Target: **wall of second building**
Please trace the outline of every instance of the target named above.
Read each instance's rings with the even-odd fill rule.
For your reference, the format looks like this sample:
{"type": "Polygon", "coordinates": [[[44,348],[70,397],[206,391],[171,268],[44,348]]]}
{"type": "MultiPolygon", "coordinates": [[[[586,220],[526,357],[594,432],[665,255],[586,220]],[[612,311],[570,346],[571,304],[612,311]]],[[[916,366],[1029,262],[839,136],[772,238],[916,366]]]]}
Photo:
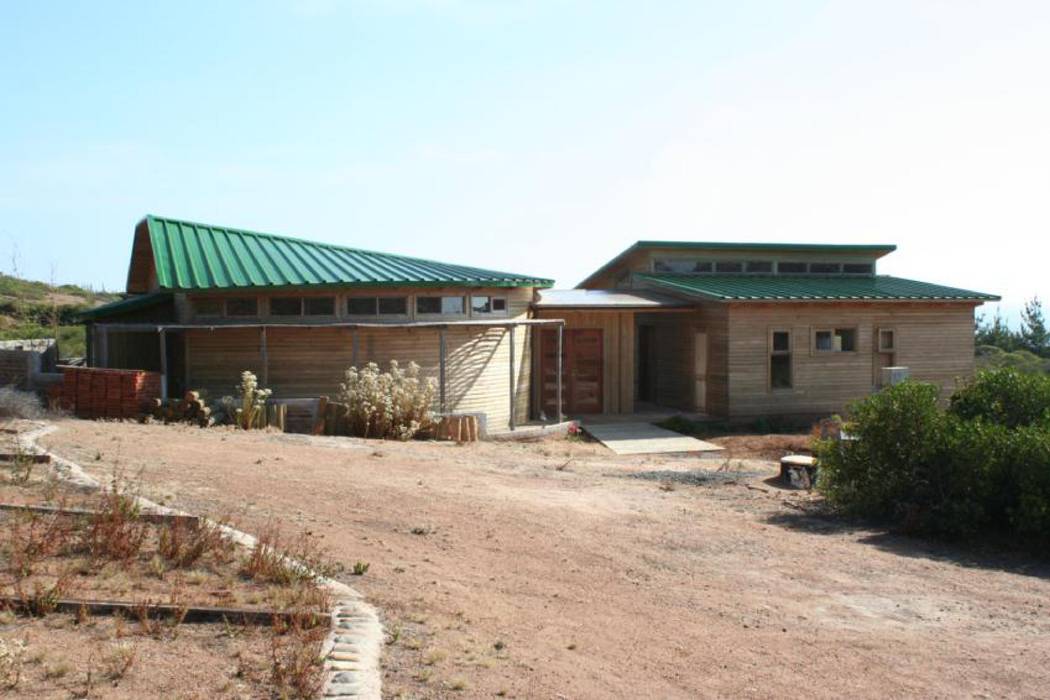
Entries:
{"type": "Polygon", "coordinates": [[[965,303],[880,303],[860,304],[819,302],[808,303],[730,304],[728,330],[729,416],[734,419],[747,419],[765,416],[817,416],[843,412],[849,402],[874,392],[878,375],[877,330],[894,330],[894,365],[909,367],[912,378],[938,384],[945,399],[952,393],[958,379],[972,376],[974,369],[974,304],[965,303]],[[792,388],[772,389],[770,375],[771,333],[776,330],[791,331],[792,388]],[[851,352],[822,352],[813,347],[816,330],[856,329],[856,350],[851,352]]]}
{"type": "MultiPolygon", "coordinates": [[[[432,328],[378,328],[356,329],[322,326],[309,328],[266,328],[266,362],[263,358],[261,332],[259,328],[233,328],[197,329],[185,331],[186,387],[205,390],[212,399],[233,394],[241,372],[250,369],[273,391],[275,398],[336,397],[348,367],[374,362],[386,371],[391,360],[397,360],[403,368],[413,361],[420,365],[423,375],[439,380],[439,330],[432,328]]],[[[447,409],[451,412],[485,412],[489,431],[507,430],[510,416],[510,330],[500,327],[451,327],[446,332],[446,387],[447,409]]],[[[529,405],[530,365],[531,350],[528,328],[522,327],[515,330],[515,420],[520,424],[527,420],[529,405]]]]}

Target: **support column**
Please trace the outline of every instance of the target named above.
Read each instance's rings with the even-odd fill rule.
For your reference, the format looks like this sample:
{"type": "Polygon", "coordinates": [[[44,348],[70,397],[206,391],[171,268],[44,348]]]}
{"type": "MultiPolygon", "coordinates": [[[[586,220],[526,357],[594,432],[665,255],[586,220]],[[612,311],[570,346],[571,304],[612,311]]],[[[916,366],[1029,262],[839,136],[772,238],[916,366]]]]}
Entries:
{"type": "Polygon", "coordinates": [[[556,412],[557,418],[556,422],[560,423],[564,420],[563,409],[563,382],[562,378],[563,372],[563,339],[564,323],[557,325],[557,339],[556,372],[557,377],[556,388],[556,412]]]}
{"type": "Polygon", "coordinates": [[[166,330],[162,328],[159,332],[160,352],[161,384],[161,397],[164,401],[168,399],[168,363],[166,341],[166,330]]]}
{"type": "Polygon", "coordinates": [[[269,387],[269,364],[267,338],[267,330],[265,326],[260,327],[260,351],[262,363],[262,379],[261,383],[263,387],[269,387]]]}
{"type": "Polygon", "coordinates": [[[510,405],[509,426],[512,431],[516,428],[515,414],[516,404],[515,398],[516,392],[514,367],[515,365],[515,326],[509,326],[507,330],[509,335],[509,395],[510,405]]]}
{"type": "Polygon", "coordinates": [[[446,329],[442,328],[439,332],[439,394],[440,410],[442,414],[447,413],[446,380],[447,346],[446,333],[446,329]]]}
{"type": "Polygon", "coordinates": [[[352,364],[355,368],[359,368],[359,338],[360,330],[356,327],[352,332],[352,337],[351,341],[352,349],[352,364]]]}

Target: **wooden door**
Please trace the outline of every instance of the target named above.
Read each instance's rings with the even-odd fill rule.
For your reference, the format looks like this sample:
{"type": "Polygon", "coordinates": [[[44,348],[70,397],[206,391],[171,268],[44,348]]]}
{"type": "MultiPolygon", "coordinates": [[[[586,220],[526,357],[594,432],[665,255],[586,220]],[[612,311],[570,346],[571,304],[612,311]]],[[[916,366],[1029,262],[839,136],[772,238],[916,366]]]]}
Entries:
{"type": "MultiPolygon", "coordinates": [[[[603,334],[601,329],[565,329],[563,337],[562,368],[562,389],[563,413],[570,414],[602,413],[603,406],[603,334]]],[[[540,372],[542,409],[547,416],[554,416],[557,412],[557,330],[546,329],[541,333],[540,348],[541,355],[540,372]]]]}
{"type": "Polygon", "coordinates": [[[708,354],[708,341],[706,331],[697,331],[694,336],[694,407],[697,412],[702,413],[706,411],[708,354]]]}

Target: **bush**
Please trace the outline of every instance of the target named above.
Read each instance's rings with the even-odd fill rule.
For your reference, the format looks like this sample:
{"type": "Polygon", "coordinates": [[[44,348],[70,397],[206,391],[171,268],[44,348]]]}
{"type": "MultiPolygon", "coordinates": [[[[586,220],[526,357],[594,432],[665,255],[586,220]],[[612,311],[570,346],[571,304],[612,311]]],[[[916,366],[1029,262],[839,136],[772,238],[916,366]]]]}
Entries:
{"type": "Polygon", "coordinates": [[[965,538],[988,530],[1020,535],[1026,544],[1050,542],[1050,432],[1038,394],[1043,388],[1029,384],[1025,377],[987,373],[955,394],[948,412],[939,408],[937,386],[910,381],[888,388],[851,406],[846,430],[854,439],[818,441],[816,452],[821,465],[818,485],[833,506],[848,514],[892,520],[909,532],[965,538]]]}
{"type": "Polygon", "coordinates": [[[1010,368],[981,371],[975,379],[954,394],[951,399],[950,411],[955,415],[966,420],[980,419],[1005,426],[1010,428],[1050,422],[1050,376],[1026,373],[1010,368]]]}
{"type": "Polygon", "coordinates": [[[0,418],[11,418],[38,419],[44,415],[43,405],[38,395],[34,393],[22,391],[9,386],[0,388],[0,418]]]}
{"type": "Polygon", "coordinates": [[[433,423],[432,407],[436,390],[435,379],[420,377],[420,367],[411,361],[405,370],[401,369],[397,361],[391,360],[388,372],[380,372],[378,364],[368,363],[362,370],[352,366],[346,371],[345,382],[341,384],[340,400],[348,406],[348,424],[352,434],[364,437],[410,439],[421,430],[428,429],[433,423]]]}

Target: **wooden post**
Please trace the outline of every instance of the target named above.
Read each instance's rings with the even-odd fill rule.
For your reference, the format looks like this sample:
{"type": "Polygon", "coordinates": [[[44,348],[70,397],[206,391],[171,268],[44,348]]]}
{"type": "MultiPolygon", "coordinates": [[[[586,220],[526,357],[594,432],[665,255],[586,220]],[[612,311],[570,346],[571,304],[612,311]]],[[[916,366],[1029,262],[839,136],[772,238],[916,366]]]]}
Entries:
{"type": "Polygon", "coordinates": [[[108,367],[108,356],[109,334],[109,329],[107,325],[103,324],[99,326],[99,348],[96,366],[104,368],[108,367]]]}
{"type": "Polygon", "coordinates": [[[352,347],[352,364],[355,368],[359,368],[359,329],[354,329],[352,332],[352,337],[351,341],[352,347]]]}
{"type": "Polygon", "coordinates": [[[509,381],[510,409],[509,426],[512,431],[516,428],[515,413],[516,404],[515,399],[515,377],[514,373],[515,357],[515,326],[510,326],[507,328],[509,336],[509,381]]]}
{"type": "Polygon", "coordinates": [[[557,382],[556,383],[556,413],[557,417],[556,422],[560,423],[564,419],[563,414],[562,383],[563,361],[563,337],[564,323],[560,323],[557,328],[557,344],[556,367],[557,382]]]}
{"type": "Polygon", "coordinates": [[[442,328],[439,332],[439,396],[440,410],[442,414],[447,413],[446,382],[446,370],[447,352],[446,329],[442,328]]]}
{"type": "Polygon", "coordinates": [[[262,363],[262,387],[269,387],[269,365],[268,358],[267,331],[265,325],[260,328],[260,351],[262,363]]]}
{"type": "Polygon", "coordinates": [[[161,386],[161,397],[164,401],[168,399],[168,364],[166,342],[166,331],[162,327],[159,332],[160,352],[161,386]]]}

